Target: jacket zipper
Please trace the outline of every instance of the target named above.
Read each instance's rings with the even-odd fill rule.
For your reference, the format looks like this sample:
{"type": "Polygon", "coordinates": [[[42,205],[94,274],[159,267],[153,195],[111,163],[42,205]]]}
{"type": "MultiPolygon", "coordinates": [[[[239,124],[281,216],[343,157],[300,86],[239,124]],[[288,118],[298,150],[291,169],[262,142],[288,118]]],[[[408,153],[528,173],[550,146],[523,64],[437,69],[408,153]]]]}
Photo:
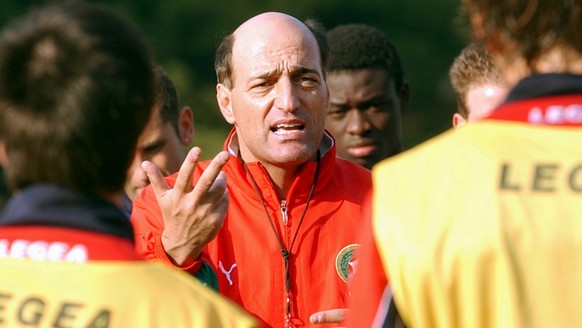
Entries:
{"type": "MultiPolygon", "coordinates": [[[[291,306],[290,287],[290,283],[288,271],[288,263],[289,253],[286,249],[282,249],[282,253],[285,264],[285,284],[286,288],[285,307],[285,314],[284,318],[285,322],[285,328],[291,327],[290,322],[291,324],[291,306]]],[[[283,223],[286,227],[288,223],[288,215],[287,211],[286,200],[281,200],[280,209],[283,223]]]]}
{"type": "Polygon", "coordinates": [[[281,213],[283,222],[285,226],[288,224],[288,217],[287,213],[286,200],[282,200],[281,203],[281,213]]]}

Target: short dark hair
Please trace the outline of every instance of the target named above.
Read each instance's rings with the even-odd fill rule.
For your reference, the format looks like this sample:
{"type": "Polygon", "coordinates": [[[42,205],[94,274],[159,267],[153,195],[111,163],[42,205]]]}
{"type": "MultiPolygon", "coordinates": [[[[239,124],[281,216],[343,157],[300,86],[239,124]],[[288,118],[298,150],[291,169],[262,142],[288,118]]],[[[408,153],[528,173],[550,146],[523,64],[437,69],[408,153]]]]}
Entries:
{"type": "Polygon", "coordinates": [[[385,33],[376,28],[366,24],[346,24],[344,25],[339,25],[327,32],[327,37],[329,45],[329,58],[327,66],[327,72],[330,73],[335,71],[348,70],[368,69],[373,68],[385,69],[393,79],[395,83],[395,87],[398,92],[404,84],[404,72],[400,56],[398,52],[385,33]]]}
{"type": "Polygon", "coordinates": [[[98,195],[122,190],[138,138],[150,117],[153,101],[152,61],[148,47],[142,37],[127,21],[103,6],[84,2],[70,2],[37,9],[10,24],[0,35],[0,138],[6,146],[9,163],[5,171],[6,181],[12,189],[21,189],[36,183],[50,183],[89,194],[98,195]]]}
{"type": "Polygon", "coordinates": [[[178,100],[178,96],[176,88],[173,82],[170,78],[167,73],[159,64],[154,67],[154,85],[155,93],[154,102],[155,106],[158,110],[163,122],[170,123],[175,130],[179,137],[179,129],[178,122],[180,111],[180,106],[178,100]]]}
{"type": "Polygon", "coordinates": [[[459,55],[455,59],[449,70],[449,78],[457,98],[457,103],[458,111],[465,119],[468,117],[467,98],[468,89],[475,85],[487,83],[501,83],[501,77],[496,67],[490,54],[482,45],[476,43],[470,45],[463,49],[459,55]]]}
{"type": "MultiPolygon", "coordinates": [[[[231,89],[232,85],[232,81],[234,80],[232,66],[232,53],[235,40],[234,34],[231,33],[224,37],[216,51],[214,65],[218,83],[222,83],[231,89]]],[[[328,55],[329,49],[325,29],[322,24],[312,18],[310,18],[302,22],[312,33],[318,45],[321,63],[322,67],[322,71],[325,78],[325,69],[328,59],[328,55]]]]}
{"type": "Polygon", "coordinates": [[[325,78],[326,71],[325,69],[328,63],[329,57],[329,43],[327,37],[326,31],[324,27],[320,22],[313,18],[310,18],[304,21],[304,23],[309,29],[312,33],[315,38],[319,48],[320,53],[320,57],[322,68],[323,73],[325,78]]]}

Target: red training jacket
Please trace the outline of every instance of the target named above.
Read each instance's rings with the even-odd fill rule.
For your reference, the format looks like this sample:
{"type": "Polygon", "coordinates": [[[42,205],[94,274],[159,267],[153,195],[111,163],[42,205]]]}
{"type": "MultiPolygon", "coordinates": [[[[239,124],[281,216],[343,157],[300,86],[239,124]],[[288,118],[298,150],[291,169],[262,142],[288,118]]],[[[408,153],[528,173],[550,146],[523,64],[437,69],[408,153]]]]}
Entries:
{"type": "MultiPolygon", "coordinates": [[[[354,264],[357,233],[362,215],[364,198],[371,187],[370,171],[346,160],[337,159],[332,138],[326,133],[323,144],[328,144],[321,156],[316,184],[303,221],[297,231],[317,169],[317,162],[310,162],[302,168],[290,190],[285,204],[280,200],[264,167],[256,162],[246,164],[258,186],[268,212],[268,218],[261,201],[239,158],[233,155],[224,168],[230,200],[229,208],[223,227],[213,241],[209,243],[203,253],[203,257],[209,259],[218,276],[220,292],[237,303],[256,316],[268,327],[284,327],[289,313],[291,326],[310,326],[309,317],[313,312],[337,308],[346,308],[348,299],[347,276],[354,264]],[[289,276],[290,286],[288,311],[285,277],[285,265],[274,230],[287,250],[296,232],[297,236],[289,257],[289,276]],[[286,211],[287,225],[283,217],[286,211]]],[[[160,238],[163,228],[163,220],[152,189],[148,186],[135,201],[132,215],[138,252],[148,258],[156,258],[170,264],[162,246],[160,238]]],[[[194,181],[198,180],[209,161],[198,164],[194,174],[194,181]]],[[[234,129],[225,143],[225,149],[229,149],[230,141],[236,136],[234,129]]],[[[177,173],[166,179],[171,186],[175,183],[177,173]]],[[[200,266],[196,266],[182,269],[192,272],[200,266]]],[[[230,145],[229,153],[236,154],[230,145]]]]}

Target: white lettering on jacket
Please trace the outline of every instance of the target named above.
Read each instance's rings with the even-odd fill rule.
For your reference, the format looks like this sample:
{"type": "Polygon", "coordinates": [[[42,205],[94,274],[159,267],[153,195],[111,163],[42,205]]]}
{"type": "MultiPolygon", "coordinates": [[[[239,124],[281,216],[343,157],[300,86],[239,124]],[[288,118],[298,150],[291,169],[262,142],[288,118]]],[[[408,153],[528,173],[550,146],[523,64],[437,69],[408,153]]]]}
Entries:
{"type": "Polygon", "coordinates": [[[7,258],[26,259],[42,261],[58,261],[80,263],[85,263],[88,259],[88,252],[86,246],[82,244],[71,245],[64,242],[50,242],[39,240],[32,241],[21,239],[17,239],[12,241],[4,239],[0,239],[0,258],[7,258]]]}
{"type": "Polygon", "coordinates": [[[545,110],[538,107],[531,108],[528,114],[528,122],[536,124],[563,124],[567,123],[574,124],[578,124],[582,123],[582,105],[578,104],[572,104],[567,106],[557,105],[548,106],[545,110]]]}

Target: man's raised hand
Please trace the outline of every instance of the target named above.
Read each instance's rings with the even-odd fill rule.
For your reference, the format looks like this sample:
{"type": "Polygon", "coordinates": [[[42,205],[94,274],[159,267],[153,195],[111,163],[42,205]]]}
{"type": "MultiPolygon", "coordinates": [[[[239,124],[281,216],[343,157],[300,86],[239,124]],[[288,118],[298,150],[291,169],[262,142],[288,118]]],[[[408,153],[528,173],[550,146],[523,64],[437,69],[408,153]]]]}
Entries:
{"type": "Polygon", "coordinates": [[[189,152],[179,171],[176,182],[173,188],[168,185],[161,172],[156,165],[148,161],[142,162],[142,168],[146,171],[163,216],[164,228],[162,235],[162,243],[167,254],[175,264],[181,267],[186,267],[196,260],[204,246],[214,238],[222,226],[228,207],[229,199],[226,187],[226,176],[221,170],[230,157],[226,151],[219,152],[204,171],[197,183],[193,185],[192,180],[193,174],[201,154],[200,147],[194,147],[189,152]]]}

